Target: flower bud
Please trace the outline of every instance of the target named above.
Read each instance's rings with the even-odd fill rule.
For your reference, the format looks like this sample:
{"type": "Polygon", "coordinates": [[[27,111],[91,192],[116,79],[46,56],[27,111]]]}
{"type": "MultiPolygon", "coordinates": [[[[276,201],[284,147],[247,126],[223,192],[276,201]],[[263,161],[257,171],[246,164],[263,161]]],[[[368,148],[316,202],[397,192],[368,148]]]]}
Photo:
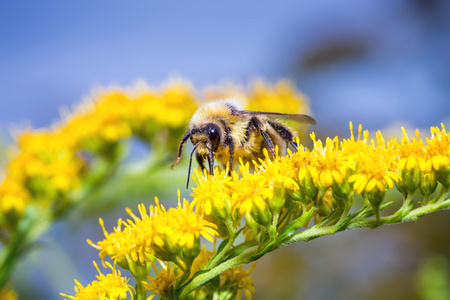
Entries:
{"type": "Polygon", "coordinates": [[[273,194],[274,194],[273,198],[269,200],[269,205],[272,210],[274,214],[278,214],[284,206],[286,202],[286,189],[283,187],[276,187],[273,194]]]}
{"type": "Polygon", "coordinates": [[[427,197],[431,195],[436,190],[437,184],[437,180],[436,176],[434,172],[428,173],[424,173],[423,171],[421,175],[420,186],[420,190],[423,195],[427,197]]]}
{"type": "Polygon", "coordinates": [[[398,168],[401,174],[402,181],[397,184],[402,187],[400,188],[408,193],[412,194],[416,191],[420,184],[420,173],[421,173],[417,159],[414,157],[410,157],[404,158],[399,162],[398,168]]]}
{"type": "Polygon", "coordinates": [[[271,224],[272,218],[272,214],[270,210],[267,205],[261,207],[258,205],[254,205],[253,210],[252,208],[251,214],[255,221],[260,224],[264,226],[268,226],[271,224]]]}
{"type": "Polygon", "coordinates": [[[314,183],[311,172],[309,168],[303,168],[301,169],[300,169],[298,177],[299,181],[300,192],[303,194],[308,202],[316,200],[318,195],[318,189],[314,183]]]}

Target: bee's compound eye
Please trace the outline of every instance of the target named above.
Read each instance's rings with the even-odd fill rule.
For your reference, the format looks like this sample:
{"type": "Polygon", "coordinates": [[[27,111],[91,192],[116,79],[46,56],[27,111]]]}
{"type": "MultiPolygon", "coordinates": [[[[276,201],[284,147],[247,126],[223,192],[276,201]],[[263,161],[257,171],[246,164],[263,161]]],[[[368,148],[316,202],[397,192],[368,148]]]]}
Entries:
{"type": "Polygon", "coordinates": [[[214,151],[216,150],[220,142],[220,130],[218,126],[214,124],[208,124],[206,129],[207,129],[208,136],[211,143],[212,147],[214,151]]]}

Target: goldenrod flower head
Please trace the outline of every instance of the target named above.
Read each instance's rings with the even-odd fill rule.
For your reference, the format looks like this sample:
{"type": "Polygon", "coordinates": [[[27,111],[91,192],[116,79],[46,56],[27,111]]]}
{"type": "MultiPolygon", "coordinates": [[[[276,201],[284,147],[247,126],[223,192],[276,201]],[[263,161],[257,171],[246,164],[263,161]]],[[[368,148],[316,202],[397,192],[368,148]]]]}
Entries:
{"type": "Polygon", "coordinates": [[[192,264],[191,269],[191,273],[194,274],[195,274],[195,272],[199,271],[205,268],[215,253],[214,251],[210,251],[206,250],[205,246],[203,246],[199,254],[195,259],[192,264]]]}
{"type": "Polygon", "coordinates": [[[151,121],[153,124],[157,124],[154,129],[155,130],[162,127],[165,128],[177,128],[184,127],[198,107],[197,103],[195,101],[195,95],[193,87],[189,82],[181,80],[171,80],[166,85],[161,88],[148,88],[135,99],[136,115],[141,124],[151,121]]]}
{"type": "Polygon", "coordinates": [[[190,205],[188,201],[184,199],[182,207],[181,204],[175,209],[169,209],[164,217],[167,221],[172,222],[176,220],[172,230],[174,235],[166,239],[176,243],[181,247],[186,246],[187,249],[192,249],[199,241],[200,236],[202,236],[212,243],[213,241],[213,237],[217,235],[216,225],[207,221],[200,215],[193,210],[194,206],[190,205]]]}
{"type": "Polygon", "coordinates": [[[45,180],[40,185],[40,191],[45,190],[48,198],[52,197],[50,190],[56,190],[60,192],[66,192],[78,188],[80,184],[79,174],[83,166],[83,162],[77,154],[73,144],[68,136],[57,130],[51,131],[39,131],[31,132],[27,131],[21,134],[18,139],[19,154],[8,164],[8,173],[9,177],[17,178],[24,182],[30,179],[45,180]],[[41,185],[47,185],[45,188],[41,185]]]}
{"type": "Polygon", "coordinates": [[[105,235],[105,239],[94,244],[91,240],[86,241],[92,246],[100,251],[99,255],[102,259],[102,263],[105,263],[104,258],[108,256],[116,261],[120,262],[126,260],[128,256],[132,258],[135,261],[143,262],[144,259],[142,243],[136,237],[130,227],[124,225],[121,218],[120,220],[119,218],[117,227],[114,227],[113,232],[109,233],[105,228],[103,220],[100,217],[99,222],[105,235]]]}
{"type": "Polygon", "coordinates": [[[2,182],[0,184],[0,207],[1,211],[8,212],[14,210],[20,214],[22,213],[26,205],[32,200],[28,191],[21,182],[19,182],[11,178],[7,178],[2,182]]]}
{"type": "Polygon", "coordinates": [[[175,299],[176,294],[173,287],[176,281],[177,276],[175,274],[175,268],[172,266],[167,266],[158,270],[153,264],[156,275],[156,277],[147,276],[148,282],[144,281],[143,284],[145,288],[153,293],[146,300],[151,300],[156,295],[160,296],[161,299],[175,299]]]}
{"type": "Polygon", "coordinates": [[[427,154],[422,140],[420,138],[420,133],[418,129],[416,131],[416,137],[410,139],[406,132],[406,130],[402,127],[403,136],[400,144],[398,154],[400,159],[398,167],[400,171],[405,168],[409,171],[413,169],[414,167],[419,166],[419,160],[426,158],[427,154]]]}
{"type": "Polygon", "coordinates": [[[394,183],[400,180],[400,176],[395,172],[396,152],[392,150],[393,146],[391,141],[387,145],[379,132],[377,134],[377,143],[376,145],[372,139],[369,145],[368,142],[368,132],[364,139],[366,147],[365,151],[361,151],[352,155],[357,165],[356,167],[355,174],[351,175],[348,179],[349,182],[354,182],[353,187],[356,193],[360,194],[364,192],[370,192],[376,189],[380,192],[384,192],[388,189],[393,189],[394,183]]]}
{"type": "Polygon", "coordinates": [[[235,299],[242,300],[242,294],[238,291],[240,291],[244,294],[246,299],[251,300],[253,295],[256,292],[253,281],[250,275],[256,266],[256,263],[253,263],[247,271],[243,269],[242,265],[230,269],[224,272],[220,276],[220,293],[225,293],[230,295],[234,295],[235,299]]]}
{"type": "MultiPolygon", "coordinates": [[[[79,145],[85,147],[93,147],[93,145],[103,142],[113,143],[121,139],[128,138],[132,133],[130,124],[130,120],[133,116],[130,105],[132,104],[126,95],[118,91],[101,92],[94,100],[84,103],[78,108],[74,112],[66,121],[66,125],[64,129],[67,134],[78,140],[79,145]]],[[[95,146],[92,150],[96,151],[95,146]]]]}
{"type": "Polygon", "coordinates": [[[296,181],[297,173],[294,165],[290,161],[289,157],[285,156],[281,157],[278,157],[273,160],[270,159],[266,149],[264,149],[264,153],[267,159],[260,164],[256,166],[260,171],[260,175],[264,177],[273,188],[279,187],[295,191],[299,189],[299,187],[296,181]]]}
{"type": "Polygon", "coordinates": [[[427,138],[427,145],[425,146],[427,153],[431,156],[432,160],[433,170],[439,170],[443,167],[447,167],[450,166],[450,133],[447,133],[444,125],[441,123],[442,129],[439,129],[439,127],[431,127],[431,138],[427,138]]]}
{"type": "MultiPolygon", "coordinates": [[[[371,145],[369,137],[369,130],[363,130],[361,123],[358,127],[358,135],[356,139],[353,131],[353,124],[351,121],[349,124],[351,136],[350,139],[343,139],[340,144],[340,149],[350,156],[357,155],[357,156],[368,151],[371,145]]],[[[357,160],[357,157],[349,159],[354,161],[357,160]]]]}
{"type": "Polygon", "coordinates": [[[419,187],[421,175],[421,171],[427,171],[426,154],[423,143],[419,136],[419,130],[416,130],[416,138],[409,138],[404,128],[402,128],[403,134],[402,140],[398,148],[398,152],[399,160],[397,168],[403,180],[398,182],[399,189],[404,193],[414,193],[417,188],[419,187]]]}
{"type": "Polygon", "coordinates": [[[191,254],[195,256],[200,249],[199,245],[201,236],[212,242],[214,236],[217,236],[216,225],[208,221],[206,221],[204,217],[193,210],[193,205],[186,200],[181,204],[180,199],[177,207],[166,210],[164,206],[156,199],[156,203],[155,207],[151,209],[154,213],[150,216],[145,216],[146,222],[135,222],[133,229],[147,236],[145,243],[145,248],[147,252],[154,252],[157,258],[167,261],[174,260],[176,256],[181,254],[184,247],[189,251],[193,251],[191,254]]]}
{"type": "Polygon", "coordinates": [[[316,181],[320,186],[325,188],[330,187],[335,183],[339,185],[343,183],[350,165],[348,161],[348,154],[345,152],[340,150],[338,138],[331,139],[327,138],[325,147],[320,140],[315,141],[313,133],[312,136],[314,144],[314,148],[311,154],[311,165],[315,167],[318,172],[314,174],[317,176],[316,181]]]}
{"type": "Polygon", "coordinates": [[[100,218],[100,223],[103,228],[105,236],[104,240],[99,242],[95,245],[89,241],[90,244],[100,250],[100,255],[103,259],[107,254],[113,259],[118,259],[130,257],[135,261],[143,262],[154,255],[160,259],[166,261],[175,260],[177,255],[181,254],[184,247],[188,250],[193,250],[192,256],[200,249],[199,244],[201,236],[212,242],[214,236],[217,236],[216,225],[205,220],[202,215],[195,212],[187,200],[183,200],[183,205],[179,202],[178,207],[166,210],[156,197],[156,205],[150,207],[150,212],[148,213],[143,204],[139,205],[140,217],[136,216],[129,210],[128,211],[133,220],[129,220],[124,225],[120,219],[118,224],[113,233],[108,233],[104,228],[103,222],[100,218]]]}
{"type": "Polygon", "coordinates": [[[195,175],[194,180],[198,186],[193,189],[193,193],[190,195],[194,197],[191,205],[195,205],[198,212],[204,213],[206,215],[210,215],[213,211],[213,216],[219,220],[223,220],[231,213],[230,208],[230,189],[232,184],[231,177],[227,175],[227,170],[220,171],[217,168],[214,176],[209,175],[205,170],[200,173],[196,168],[194,171],[195,175]]]}
{"type": "Polygon", "coordinates": [[[233,214],[238,211],[239,216],[243,216],[248,213],[251,213],[255,219],[261,224],[266,225],[271,219],[271,214],[267,203],[268,199],[273,199],[273,192],[267,179],[262,175],[258,173],[251,173],[249,169],[249,163],[244,164],[239,165],[239,171],[241,176],[240,180],[234,183],[231,199],[231,205],[233,210],[233,214]]]}
{"type": "Polygon", "coordinates": [[[437,171],[437,180],[447,187],[450,186],[450,133],[447,133],[445,128],[443,124],[441,124],[442,129],[435,127],[431,127],[431,138],[427,139],[427,144],[425,148],[427,152],[430,157],[432,167],[434,171],[437,171]]]}
{"type": "Polygon", "coordinates": [[[72,300],[89,300],[93,299],[106,300],[115,300],[126,299],[128,294],[132,297],[134,290],[132,286],[128,284],[129,279],[122,277],[120,271],[115,269],[110,263],[106,263],[108,267],[112,270],[112,273],[106,275],[102,274],[95,262],[93,262],[99,274],[95,277],[98,279],[85,287],[82,286],[82,284],[75,280],[76,285],[75,288],[75,296],[71,296],[61,293],[61,295],[67,297],[72,300]]]}
{"type": "MultiPolygon", "coordinates": [[[[310,152],[304,147],[300,146],[297,152],[294,153],[290,156],[289,161],[292,166],[292,169],[296,171],[298,180],[299,190],[296,192],[290,193],[292,199],[299,201],[309,202],[317,198],[318,190],[317,188],[318,174],[317,168],[312,164],[312,156],[310,152]]],[[[296,144],[301,145],[298,139],[296,144]]]]}
{"type": "Polygon", "coordinates": [[[273,197],[268,199],[267,202],[269,206],[273,211],[273,213],[277,213],[284,207],[286,199],[286,192],[295,192],[299,190],[299,186],[297,182],[297,172],[295,166],[289,161],[289,157],[286,156],[282,157],[277,157],[271,160],[266,149],[264,149],[264,152],[266,159],[256,166],[262,179],[267,182],[268,186],[273,192],[273,197]]]}

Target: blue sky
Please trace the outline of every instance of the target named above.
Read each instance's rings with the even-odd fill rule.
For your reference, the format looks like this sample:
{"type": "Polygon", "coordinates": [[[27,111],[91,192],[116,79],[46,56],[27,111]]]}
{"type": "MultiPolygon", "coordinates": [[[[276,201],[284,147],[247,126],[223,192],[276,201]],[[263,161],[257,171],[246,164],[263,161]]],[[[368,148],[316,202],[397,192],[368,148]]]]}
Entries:
{"type": "Polygon", "coordinates": [[[263,77],[273,81],[285,77],[293,79],[299,88],[308,95],[320,130],[333,134],[347,131],[348,122],[362,123],[368,129],[385,128],[398,121],[416,127],[427,127],[445,121],[449,114],[449,69],[450,38],[449,4],[435,1],[436,6],[401,0],[363,1],[350,0],[338,1],[283,1],[281,5],[277,2],[262,1],[194,2],[136,1],[54,1],[1,1],[0,6],[0,102],[0,128],[29,121],[35,127],[47,126],[57,118],[60,107],[74,104],[90,93],[92,86],[113,84],[128,85],[141,78],[153,85],[159,85],[175,74],[190,80],[199,88],[227,78],[243,84],[256,77],[263,77]],[[302,62],[319,50],[350,43],[350,54],[312,69],[303,67],[302,62]],[[353,46],[362,53],[352,56],[351,50],[353,46]]]}

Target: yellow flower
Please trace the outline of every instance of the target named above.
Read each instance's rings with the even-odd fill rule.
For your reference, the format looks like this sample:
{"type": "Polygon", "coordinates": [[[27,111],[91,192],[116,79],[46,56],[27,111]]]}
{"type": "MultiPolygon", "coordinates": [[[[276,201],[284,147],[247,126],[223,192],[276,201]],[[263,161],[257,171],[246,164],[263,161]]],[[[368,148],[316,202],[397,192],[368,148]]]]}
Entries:
{"type": "Polygon", "coordinates": [[[169,241],[174,244],[177,244],[181,247],[186,246],[187,249],[192,249],[194,245],[199,243],[200,236],[205,237],[208,241],[213,242],[213,237],[217,235],[216,225],[207,221],[193,210],[193,205],[190,205],[187,200],[183,200],[183,205],[179,204],[177,208],[170,208],[164,215],[160,215],[164,222],[168,225],[167,235],[161,235],[161,239],[164,240],[169,241]]]}
{"type": "Polygon", "coordinates": [[[133,219],[128,221],[125,225],[127,230],[121,231],[119,226],[114,233],[109,234],[105,231],[105,240],[97,244],[103,258],[105,254],[112,255],[114,259],[120,256],[129,254],[136,261],[138,260],[142,262],[147,258],[147,254],[154,255],[164,261],[174,261],[178,255],[181,255],[184,247],[188,250],[193,250],[192,255],[196,255],[196,251],[200,249],[199,246],[201,236],[212,242],[213,237],[217,235],[216,225],[207,221],[193,210],[193,207],[185,199],[182,206],[180,201],[178,207],[166,210],[156,197],[156,205],[150,207],[150,213],[147,213],[143,204],[139,206],[141,218],[134,215],[128,210],[133,219]]]}
{"type": "Polygon", "coordinates": [[[315,141],[314,134],[311,134],[314,144],[314,148],[311,154],[311,166],[317,168],[317,173],[315,173],[317,177],[316,181],[324,188],[331,187],[335,183],[339,185],[343,183],[350,165],[348,161],[348,153],[339,149],[339,142],[337,137],[333,139],[327,138],[325,147],[320,140],[315,141]]]}
{"type": "MultiPolygon", "coordinates": [[[[405,169],[409,171],[416,167],[420,167],[420,166],[424,167],[423,160],[425,160],[427,155],[423,142],[418,135],[420,134],[418,128],[416,131],[416,138],[410,139],[407,134],[405,129],[402,127],[403,136],[401,142],[399,146],[399,151],[398,153],[400,160],[398,164],[399,171],[405,169]]],[[[426,171],[425,167],[423,170],[426,171]]]]}
{"type": "Polygon", "coordinates": [[[79,187],[80,183],[79,178],[79,174],[84,164],[75,151],[74,145],[59,129],[52,132],[48,131],[24,132],[18,138],[19,154],[9,163],[8,168],[9,177],[19,178],[24,181],[35,178],[43,179],[55,189],[61,192],[66,192],[79,187]]]}
{"type": "Polygon", "coordinates": [[[252,174],[249,170],[249,165],[248,163],[244,165],[242,163],[239,168],[241,176],[240,180],[235,182],[232,192],[231,203],[233,214],[237,211],[241,217],[250,212],[256,220],[261,224],[268,225],[271,219],[271,214],[266,201],[269,199],[273,198],[273,191],[270,186],[268,181],[260,174],[252,174]]]}
{"type": "Polygon", "coordinates": [[[288,156],[278,157],[273,160],[270,159],[266,149],[264,149],[264,153],[266,157],[265,161],[256,167],[261,171],[260,175],[274,188],[278,187],[288,189],[294,191],[298,191],[299,187],[296,181],[297,173],[294,165],[290,162],[290,158],[288,156]]]}
{"type": "Polygon", "coordinates": [[[154,292],[146,300],[151,300],[156,295],[160,296],[161,299],[175,299],[176,293],[173,287],[175,283],[177,277],[174,272],[175,268],[173,267],[167,266],[159,271],[157,269],[153,264],[156,275],[156,277],[147,276],[148,282],[143,282],[144,287],[149,291],[154,292]]]}
{"type": "Polygon", "coordinates": [[[18,213],[22,213],[25,207],[31,200],[28,190],[24,187],[22,183],[15,180],[11,178],[7,178],[2,182],[0,184],[0,207],[1,211],[6,212],[13,210],[17,211],[18,213]]]}
{"type": "Polygon", "coordinates": [[[445,128],[443,124],[441,124],[442,128],[434,127],[431,128],[431,138],[427,140],[427,144],[425,148],[429,156],[429,159],[425,165],[429,167],[432,166],[433,171],[436,171],[436,177],[438,181],[446,187],[450,187],[450,133],[447,133],[445,128]]]}
{"type": "Polygon", "coordinates": [[[441,168],[445,168],[450,166],[450,133],[447,133],[444,125],[441,123],[442,129],[435,127],[431,127],[431,134],[432,134],[431,138],[427,139],[427,145],[424,147],[431,158],[432,164],[434,170],[440,170],[441,168]]]}
{"type": "Polygon", "coordinates": [[[220,276],[220,287],[219,289],[221,293],[225,291],[228,293],[235,295],[237,300],[242,300],[242,294],[238,291],[242,291],[242,292],[247,300],[251,300],[253,295],[256,292],[253,281],[250,275],[256,266],[256,263],[253,263],[250,268],[246,271],[244,270],[242,265],[230,269],[224,272],[220,276]]]}
{"type": "Polygon", "coordinates": [[[102,259],[103,264],[106,256],[109,256],[110,258],[120,262],[125,261],[129,256],[135,261],[143,263],[146,258],[144,251],[144,241],[134,232],[130,226],[125,226],[121,219],[118,220],[118,224],[110,234],[105,228],[103,220],[100,217],[99,222],[105,235],[105,239],[94,244],[91,240],[87,240],[88,243],[95,248],[100,251],[99,255],[102,259]]]}
{"type": "Polygon", "coordinates": [[[102,274],[98,267],[94,261],[94,265],[99,273],[96,277],[98,279],[85,287],[81,286],[83,285],[76,280],[75,281],[76,285],[75,290],[75,296],[71,296],[61,293],[61,295],[67,297],[72,300],[88,300],[92,299],[109,300],[115,300],[126,299],[128,294],[132,297],[134,290],[132,286],[128,284],[128,279],[125,277],[121,277],[120,271],[115,269],[111,264],[107,263],[108,267],[112,270],[112,273],[106,275],[102,274]]]}
{"type": "Polygon", "coordinates": [[[200,253],[195,259],[192,264],[191,271],[191,273],[192,275],[206,267],[209,262],[213,256],[215,252],[206,250],[205,246],[204,245],[201,249],[200,253]]]}
{"type": "Polygon", "coordinates": [[[369,144],[366,137],[365,140],[366,150],[351,154],[356,164],[355,174],[351,175],[348,179],[349,182],[354,182],[353,187],[356,193],[360,194],[364,192],[378,191],[383,193],[388,189],[393,189],[394,183],[400,180],[400,176],[395,172],[397,152],[393,150],[393,146],[392,141],[388,144],[385,143],[380,132],[377,132],[377,146],[373,141],[369,144]]]}
{"type": "Polygon", "coordinates": [[[266,149],[263,150],[266,158],[261,164],[255,167],[259,170],[259,174],[262,179],[261,180],[267,183],[269,188],[273,191],[273,197],[267,199],[267,203],[273,212],[274,214],[280,211],[284,207],[286,199],[286,192],[295,192],[299,190],[299,186],[297,182],[297,172],[294,165],[290,162],[290,158],[288,156],[280,157],[271,160],[266,149]]]}
{"type": "Polygon", "coordinates": [[[223,220],[231,213],[230,208],[230,196],[231,178],[227,174],[227,170],[219,171],[221,170],[216,169],[214,177],[210,175],[204,170],[203,174],[194,169],[195,176],[194,179],[198,187],[194,188],[192,193],[193,198],[192,205],[195,205],[198,211],[207,215],[211,215],[212,211],[214,217],[220,220],[223,220]]]}
{"type": "Polygon", "coordinates": [[[196,99],[192,85],[189,82],[181,80],[171,80],[166,85],[159,89],[151,88],[147,87],[136,99],[134,103],[136,111],[136,116],[141,123],[142,124],[150,121],[159,125],[153,129],[159,131],[161,127],[166,128],[177,128],[184,127],[192,116],[198,106],[194,99],[196,99]]]}
{"type": "Polygon", "coordinates": [[[409,138],[404,128],[402,127],[403,135],[401,143],[398,147],[398,152],[399,160],[397,168],[402,178],[398,183],[399,190],[404,194],[409,193],[414,193],[417,188],[419,188],[421,177],[421,172],[427,172],[428,167],[426,167],[427,155],[422,141],[419,136],[419,130],[416,130],[416,138],[409,138]]]}

